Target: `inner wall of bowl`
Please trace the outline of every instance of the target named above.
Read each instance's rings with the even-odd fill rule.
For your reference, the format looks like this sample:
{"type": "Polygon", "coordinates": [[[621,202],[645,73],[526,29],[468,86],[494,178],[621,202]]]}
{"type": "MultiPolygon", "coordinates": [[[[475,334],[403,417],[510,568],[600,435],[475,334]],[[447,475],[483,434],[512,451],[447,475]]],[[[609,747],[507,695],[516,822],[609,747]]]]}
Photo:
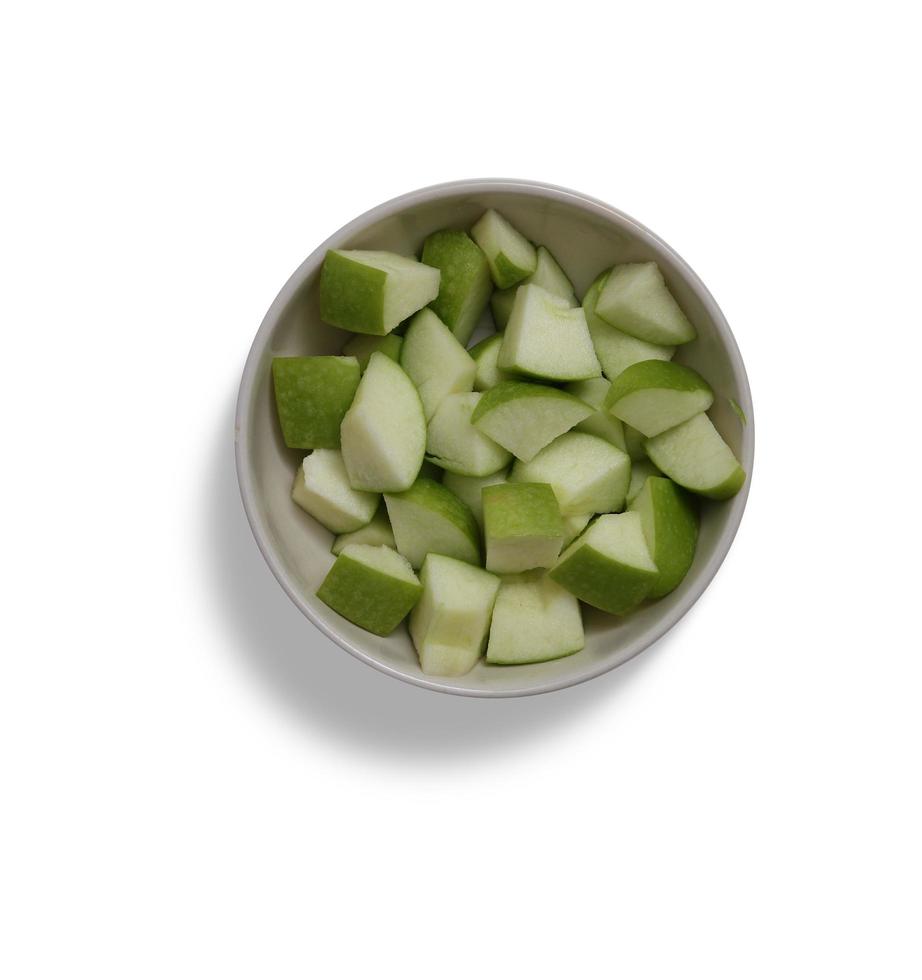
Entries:
{"type": "MultiPolygon", "coordinates": [[[[728,403],[731,397],[749,411],[748,388],[735,370],[726,343],[679,263],[629,222],[575,198],[564,200],[545,198],[539,191],[517,190],[499,192],[464,192],[413,204],[362,229],[336,238],[331,247],[383,249],[416,256],[426,235],[447,225],[467,229],[487,207],[496,207],[533,241],[548,246],[570,276],[580,297],[599,272],[615,263],[656,259],[670,287],[698,331],[699,340],[680,351],[682,361],[699,370],[713,385],[717,397],[711,417],[738,456],[745,460],[751,455],[751,439],[728,403]]],[[[344,620],[318,600],[314,594],[334,561],[330,551],[333,536],[294,504],[289,496],[293,477],[304,454],[285,447],[274,407],[270,369],[273,356],[338,354],[350,335],[320,321],[318,300],[319,260],[306,273],[272,327],[257,367],[250,410],[248,447],[257,508],[291,591],[312,616],[355,651],[410,679],[424,679],[406,629],[402,626],[388,638],[378,638],[344,620]]],[[[680,608],[713,557],[717,544],[730,522],[738,522],[743,500],[721,504],[703,502],[697,558],[687,578],[674,593],[620,620],[585,607],[586,647],[574,656],[544,664],[499,668],[482,663],[462,678],[429,678],[444,687],[470,692],[508,693],[536,689],[593,675],[628,658],[648,643],[680,614],[680,608]]],[[[305,624],[305,649],[311,645],[310,628],[305,624]]]]}

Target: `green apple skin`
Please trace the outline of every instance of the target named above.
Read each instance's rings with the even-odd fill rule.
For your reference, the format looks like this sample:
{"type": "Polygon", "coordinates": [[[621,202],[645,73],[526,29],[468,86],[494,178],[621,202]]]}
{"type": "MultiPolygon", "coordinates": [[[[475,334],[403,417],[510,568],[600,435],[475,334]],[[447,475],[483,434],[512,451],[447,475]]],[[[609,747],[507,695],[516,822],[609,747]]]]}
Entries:
{"type": "Polygon", "coordinates": [[[440,274],[438,270],[394,253],[378,251],[348,250],[328,250],[321,268],[319,298],[321,319],[334,326],[360,334],[387,335],[403,320],[436,298],[439,290],[440,274]]]}
{"type": "Polygon", "coordinates": [[[636,363],[625,370],[613,381],[605,399],[604,408],[614,416],[633,427],[649,438],[678,425],[695,415],[708,410],[714,401],[713,390],[701,375],[689,367],[669,361],[651,360],[636,363]]]}
{"type": "Polygon", "coordinates": [[[565,530],[557,500],[550,485],[534,483],[505,483],[485,487],[482,492],[484,527],[487,551],[486,567],[490,572],[507,573],[523,572],[536,567],[549,568],[556,559],[562,546],[565,530]]]}
{"type": "Polygon", "coordinates": [[[488,302],[492,289],[489,265],[482,250],[465,231],[446,229],[431,234],[424,242],[421,259],[424,264],[441,270],[440,292],[429,306],[449,328],[462,344],[467,343],[488,302]]]}
{"type": "Polygon", "coordinates": [[[514,379],[514,375],[500,369],[497,363],[503,340],[503,335],[498,333],[481,341],[468,351],[476,364],[476,371],[474,383],[474,389],[478,391],[488,391],[503,381],[514,379]]]}
{"type": "Polygon", "coordinates": [[[503,577],[495,602],[486,655],[487,664],[496,665],[515,665],[546,662],[576,653],[584,647],[584,634],[579,604],[575,597],[551,580],[541,569],[503,577]]]}
{"type": "MultiPolygon", "coordinates": [[[[594,607],[615,615],[623,615],[635,608],[648,596],[657,579],[658,571],[652,563],[644,568],[618,560],[592,545],[594,532],[606,521],[638,520],[637,516],[629,514],[603,515],[581,536],[566,549],[549,573],[552,579],[579,599],[594,607]]],[[[637,534],[643,534],[638,528],[637,534]]]]}
{"type": "Polygon", "coordinates": [[[694,560],[698,531],[698,518],[691,496],[667,478],[650,475],[630,509],[640,514],[645,538],[658,571],[658,575],[650,591],[650,598],[659,598],[674,590],[684,578],[694,560]]]}
{"type": "Polygon", "coordinates": [[[318,598],[350,622],[380,636],[388,636],[409,613],[422,594],[422,587],[415,575],[411,575],[411,579],[399,578],[357,559],[356,554],[361,554],[362,545],[351,545],[340,554],[317,592],[318,598]]]}
{"type": "Polygon", "coordinates": [[[398,494],[384,494],[385,502],[399,552],[416,568],[420,568],[427,554],[431,552],[440,554],[476,565],[481,563],[480,536],[479,527],[470,509],[445,486],[427,478],[418,478],[410,488],[398,494]]]}
{"type": "Polygon", "coordinates": [[[358,361],[354,357],[314,356],[310,357],[273,357],[272,370],[277,410],[285,443],[289,448],[308,449],[320,448],[335,449],[340,448],[340,425],[355,396],[361,373],[358,361]]]}
{"type": "Polygon", "coordinates": [[[518,381],[504,381],[484,394],[470,418],[474,425],[521,460],[528,461],[555,438],[593,414],[592,408],[566,392],[544,385],[518,381]]]}
{"type": "Polygon", "coordinates": [[[609,324],[596,314],[596,307],[599,294],[608,277],[610,270],[606,270],[591,285],[584,296],[582,305],[592,341],[604,375],[612,381],[632,364],[651,359],[670,360],[676,351],[674,346],[651,344],[623,332],[609,324]]]}
{"type": "Polygon", "coordinates": [[[696,338],[696,331],[669,290],[656,263],[629,263],[613,266],[596,301],[596,314],[617,329],[650,343],[662,345],[675,345],[690,342],[696,338]]]}
{"type": "Polygon", "coordinates": [[[360,370],[364,373],[371,355],[378,351],[398,363],[399,363],[403,340],[401,336],[392,333],[384,336],[357,335],[344,345],[342,354],[353,356],[358,360],[360,370]]]}

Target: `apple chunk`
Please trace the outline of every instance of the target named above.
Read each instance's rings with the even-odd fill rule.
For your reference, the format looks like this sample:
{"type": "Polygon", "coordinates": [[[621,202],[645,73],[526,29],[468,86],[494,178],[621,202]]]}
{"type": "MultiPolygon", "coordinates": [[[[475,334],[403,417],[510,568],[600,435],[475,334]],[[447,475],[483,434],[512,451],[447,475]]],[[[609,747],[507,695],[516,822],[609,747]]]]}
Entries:
{"type": "Polygon", "coordinates": [[[527,483],[505,483],[487,487],[482,490],[487,570],[499,573],[516,573],[535,568],[549,568],[557,558],[563,543],[564,527],[556,497],[549,484],[527,483]]]}
{"type": "Polygon", "coordinates": [[[656,466],[676,483],[700,495],[715,499],[726,499],[736,494],[745,481],[745,472],[706,414],[700,414],[677,426],[646,441],[645,446],[649,457],[656,466]]]}
{"type": "Polygon", "coordinates": [[[396,544],[390,524],[387,518],[386,509],[382,501],[370,522],[354,531],[339,534],[334,540],[331,551],[334,555],[339,555],[345,547],[351,544],[361,544],[378,546],[385,545],[396,550],[396,544]]]}
{"type": "Polygon", "coordinates": [[[476,363],[451,331],[431,309],[421,311],[414,316],[406,332],[400,358],[401,366],[416,386],[422,403],[427,421],[431,419],[444,398],[450,393],[471,391],[476,373],[476,363]]]}
{"type": "Polygon", "coordinates": [[[439,292],[440,272],[413,259],[385,251],[331,250],[326,253],[320,276],[320,316],[326,323],[358,333],[380,335],[388,334],[406,318],[436,298],[439,292]]]}
{"type": "MultiPolygon", "coordinates": [[[[535,272],[524,280],[520,285],[536,285],[565,300],[568,306],[575,307],[579,305],[571,282],[552,254],[543,246],[538,246],[535,272]]],[[[496,327],[500,330],[505,329],[514,305],[516,292],[519,286],[514,286],[507,289],[494,291],[491,300],[491,309],[496,327]]]]}
{"type": "Polygon", "coordinates": [[[557,659],[578,652],[585,644],[581,613],[576,598],[549,578],[541,569],[503,577],[495,602],[486,656],[488,664],[506,665],[536,663],[557,659]]]}
{"type": "Polygon", "coordinates": [[[467,673],[475,665],[483,650],[500,581],[498,577],[462,561],[436,554],[429,554],[424,561],[420,575],[423,592],[410,617],[409,629],[423,672],[431,675],[458,676],[467,673]]]}
{"type": "Polygon", "coordinates": [[[641,491],[630,507],[640,515],[643,530],[649,550],[658,570],[658,576],[650,592],[650,598],[658,598],[674,590],[686,575],[694,558],[698,532],[698,517],[688,494],[667,478],[652,476],[647,478],[641,491]]]}
{"type": "Polygon", "coordinates": [[[362,373],[366,368],[372,353],[380,352],[398,363],[403,342],[403,337],[392,333],[384,336],[364,335],[356,335],[343,346],[343,354],[355,357],[362,373]]]}
{"type": "Polygon", "coordinates": [[[604,403],[609,412],[647,437],[653,437],[709,409],[715,397],[710,386],[695,370],[676,363],[659,360],[651,360],[633,364],[613,381],[604,403]]]}
{"type": "Polygon", "coordinates": [[[427,451],[433,463],[445,470],[467,476],[478,477],[487,476],[505,468],[511,461],[511,454],[473,425],[470,419],[482,396],[478,391],[446,395],[428,426],[427,451]]]}
{"type": "Polygon", "coordinates": [[[521,460],[530,460],[546,445],[581,421],[593,414],[593,409],[568,393],[548,386],[517,381],[504,381],[484,394],[473,413],[471,420],[476,427],[521,460]]]}
{"type": "Polygon", "coordinates": [[[318,448],[335,449],[340,448],[340,425],[353,400],[360,378],[360,365],[354,356],[313,356],[309,357],[275,357],[271,363],[277,410],[285,443],[289,448],[312,449],[318,448]]]}
{"type": "Polygon", "coordinates": [[[670,292],[656,263],[652,262],[617,265],[611,270],[600,291],[596,305],[596,314],[613,326],[642,340],[659,345],[674,345],[686,343],[696,338],[696,331],[670,292]]]}
{"type": "Polygon", "coordinates": [[[292,490],[292,500],[334,534],[340,534],[355,531],[371,521],[379,504],[380,498],[378,494],[354,490],[350,485],[347,472],[340,452],[336,450],[318,449],[304,459],[296,474],[292,490]]]}
{"type": "Polygon", "coordinates": [[[399,365],[380,352],[372,353],[352,405],[343,419],[341,430],[342,452],[351,485],[356,489],[370,491],[400,491],[408,488],[418,475],[425,454],[426,424],[422,405],[415,386],[399,365]]]}
{"type": "Polygon", "coordinates": [[[399,552],[417,569],[421,567],[427,554],[436,553],[474,564],[480,564],[480,534],[475,518],[468,507],[446,487],[427,478],[420,478],[407,490],[398,494],[385,494],[385,503],[399,552]]]}
{"type": "Polygon", "coordinates": [[[649,594],[657,579],[658,569],[651,556],[643,532],[640,516],[634,512],[601,516],[563,552],[549,574],[551,578],[584,602],[610,613],[621,615],[636,607],[649,594]]]}
{"type": "Polygon", "coordinates": [[[500,214],[491,208],[475,224],[471,230],[471,236],[483,251],[487,259],[493,281],[497,288],[504,289],[514,285],[533,273],[537,265],[537,254],[534,246],[500,214]]]}
{"type": "Polygon", "coordinates": [[[431,234],[424,242],[421,258],[423,263],[441,270],[441,280],[438,296],[430,304],[432,309],[463,345],[467,343],[490,297],[492,285],[488,261],[480,248],[465,231],[445,229],[431,234]]]}
{"type": "Polygon", "coordinates": [[[380,636],[389,635],[411,610],[420,597],[422,589],[418,579],[405,559],[387,546],[352,544],[344,548],[318,590],[318,598],[350,622],[380,636]]]}
{"type": "Polygon", "coordinates": [[[497,364],[503,341],[503,334],[494,334],[472,347],[469,352],[476,365],[476,371],[474,383],[474,389],[478,391],[486,391],[494,387],[502,381],[514,379],[514,375],[499,368],[497,364]]]}
{"type": "Polygon", "coordinates": [[[516,461],[510,474],[510,482],[548,483],[553,489],[563,514],[606,513],[619,510],[623,507],[630,478],[630,460],[626,453],[599,437],[577,432],[570,432],[558,437],[528,462],[516,461]]]}

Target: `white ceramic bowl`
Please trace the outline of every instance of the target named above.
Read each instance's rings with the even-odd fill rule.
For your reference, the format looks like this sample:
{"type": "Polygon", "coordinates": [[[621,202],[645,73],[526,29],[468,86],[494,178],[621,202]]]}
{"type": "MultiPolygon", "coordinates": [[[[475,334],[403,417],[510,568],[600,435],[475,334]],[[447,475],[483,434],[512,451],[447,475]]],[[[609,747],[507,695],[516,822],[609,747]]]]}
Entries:
{"type": "Polygon", "coordinates": [[[305,615],[344,650],[390,675],[436,691],[476,696],[509,697],[545,692],[587,681],[625,662],[665,634],[700,597],[728,552],[742,518],[752,473],[754,439],[751,397],[744,365],[730,328],[712,296],[687,264],[666,244],[632,218],[599,201],[567,189],[527,181],[487,179],[454,182],[421,189],[382,204],[349,223],[320,245],[290,277],[264,318],[246,361],[236,411],[236,463],[243,503],[259,548],[282,587],[305,615]],[[386,638],[377,637],[344,620],[314,596],[332,563],[331,534],[290,501],[291,480],[303,453],[285,448],[274,407],[270,368],[274,355],[338,354],[349,335],[320,321],[318,307],[319,272],[327,248],[383,249],[416,255],[426,235],[446,225],[467,228],[489,206],[499,210],[530,239],[547,246],[570,275],[580,296],[599,272],[615,263],[654,259],[659,265],[669,286],[698,331],[698,340],[680,349],[676,359],[699,370],[713,386],[717,397],[711,416],[750,476],[741,491],[728,502],[703,502],[700,534],[694,564],[682,584],[670,595],[619,619],[585,607],[586,647],[581,653],[548,663],[510,667],[479,665],[465,677],[441,678],[423,675],[405,627],[386,638]],[[742,409],[749,423],[744,425],[729,405],[732,397],[742,409]]]}

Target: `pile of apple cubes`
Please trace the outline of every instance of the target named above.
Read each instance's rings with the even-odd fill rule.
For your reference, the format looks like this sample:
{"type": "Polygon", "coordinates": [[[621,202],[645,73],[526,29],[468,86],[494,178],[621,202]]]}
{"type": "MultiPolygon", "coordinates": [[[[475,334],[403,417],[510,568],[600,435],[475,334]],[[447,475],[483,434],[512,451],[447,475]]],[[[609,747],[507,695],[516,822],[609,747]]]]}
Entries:
{"type": "Polygon", "coordinates": [[[284,439],[289,447],[312,450],[296,473],[294,501],[334,534],[334,563],[316,595],[337,613],[377,635],[388,635],[410,613],[409,630],[425,673],[457,676],[471,670],[485,647],[488,664],[523,664],[574,654],[585,645],[579,600],[618,616],[677,587],[692,563],[699,526],[690,492],[719,500],[733,496],[744,482],[744,471],[707,416],[714,394],[700,374],[670,361],[676,348],[697,336],[653,262],[618,265],[598,276],[579,305],[570,281],[547,249],[535,246],[492,209],[470,231],[438,230],[423,243],[421,261],[382,251],[330,250],[320,280],[321,318],[355,334],[339,356],[285,357],[273,361],[275,393],[284,439]],[[467,350],[466,345],[488,301],[499,332],[467,350]],[[403,337],[394,331],[411,315],[403,337]]]}

